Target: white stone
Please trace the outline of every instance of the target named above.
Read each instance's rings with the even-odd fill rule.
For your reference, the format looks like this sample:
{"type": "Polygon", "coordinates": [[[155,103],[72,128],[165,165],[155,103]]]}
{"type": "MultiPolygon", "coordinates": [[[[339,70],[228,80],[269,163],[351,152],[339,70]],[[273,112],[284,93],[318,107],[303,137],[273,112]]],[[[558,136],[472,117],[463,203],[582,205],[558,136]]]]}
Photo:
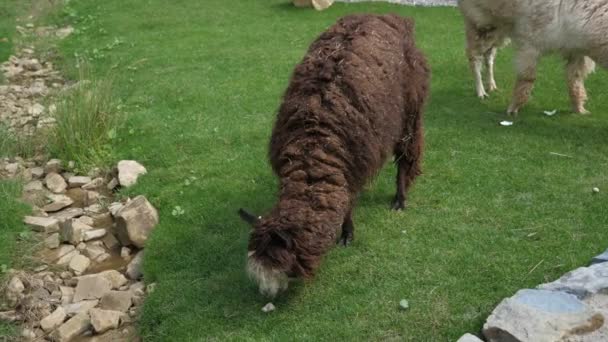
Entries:
{"type": "Polygon", "coordinates": [[[51,331],[60,326],[64,321],[67,316],[63,308],[59,306],[54,312],[46,317],[40,321],[40,325],[42,329],[46,332],[51,331]]]}
{"type": "Polygon", "coordinates": [[[89,241],[91,240],[100,238],[106,235],[107,231],[104,229],[91,229],[93,230],[88,230],[84,232],[84,236],[83,237],[84,241],[89,241]]]}
{"type": "Polygon", "coordinates": [[[158,223],[158,214],[156,210],[147,200],[144,196],[138,196],[129,202],[115,214],[116,224],[116,231],[120,242],[125,246],[131,244],[139,248],[143,248],[149,236],[158,223]]]}
{"type": "Polygon", "coordinates": [[[125,187],[129,187],[136,184],[137,180],[139,176],[148,173],[145,167],[136,161],[130,160],[123,160],[118,163],[118,179],[121,186],[125,187]]]}
{"type": "Polygon", "coordinates": [[[88,267],[89,267],[91,262],[90,259],[83,255],[77,255],[70,261],[69,266],[70,269],[73,270],[76,275],[79,275],[85,272],[88,267]]]}
{"type": "Polygon", "coordinates": [[[476,336],[468,333],[458,339],[456,342],[484,342],[476,336]]]}
{"type": "Polygon", "coordinates": [[[68,179],[69,188],[80,187],[91,182],[91,178],[90,177],[82,176],[73,176],[69,178],[68,179]]]}
{"type": "Polygon", "coordinates": [[[21,281],[19,277],[15,276],[13,276],[9,282],[7,287],[7,291],[14,294],[20,294],[24,292],[25,288],[25,287],[22,281],[21,281]]]}
{"type": "Polygon", "coordinates": [[[274,311],[276,308],[273,304],[273,303],[269,302],[271,303],[267,303],[262,309],[262,311],[266,313],[274,311]]]}
{"type": "Polygon", "coordinates": [[[53,192],[56,193],[63,193],[65,192],[67,188],[67,184],[62,176],[56,173],[52,172],[45,177],[45,183],[48,189],[53,192]]]}
{"type": "Polygon", "coordinates": [[[127,247],[122,247],[121,249],[121,253],[120,253],[122,258],[128,260],[130,258],[131,254],[131,249],[130,249],[127,247]]]}

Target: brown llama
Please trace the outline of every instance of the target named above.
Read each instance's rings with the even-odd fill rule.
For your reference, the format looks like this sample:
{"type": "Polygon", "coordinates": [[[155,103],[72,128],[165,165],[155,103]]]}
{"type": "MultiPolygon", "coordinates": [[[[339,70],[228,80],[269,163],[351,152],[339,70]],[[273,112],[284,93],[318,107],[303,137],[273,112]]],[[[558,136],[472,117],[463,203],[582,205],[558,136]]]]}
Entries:
{"type": "Polygon", "coordinates": [[[248,272],[257,283],[262,294],[273,296],[286,288],[290,277],[310,278],[319,265],[322,257],[337,242],[346,245],[353,240],[352,210],[358,193],[380,170],[390,154],[394,155],[398,170],[397,179],[397,191],[391,207],[397,211],[406,207],[406,192],[420,171],[420,161],[423,145],[422,111],[429,88],[430,72],[424,56],[415,46],[413,20],[394,15],[351,15],[341,19],[314,41],[300,64],[296,67],[284,96],[271,137],[269,155],[272,168],[280,179],[279,201],[267,216],[259,217],[239,209],[241,217],[253,225],[248,248],[248,272]]]}

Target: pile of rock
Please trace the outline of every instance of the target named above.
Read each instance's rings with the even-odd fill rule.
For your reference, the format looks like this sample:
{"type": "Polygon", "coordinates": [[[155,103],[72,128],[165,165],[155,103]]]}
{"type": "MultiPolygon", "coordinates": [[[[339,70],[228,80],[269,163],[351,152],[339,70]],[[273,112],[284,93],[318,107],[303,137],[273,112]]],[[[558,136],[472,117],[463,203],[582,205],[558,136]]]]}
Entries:
{"type": "Polygon", "coordinates": [[[147,290],[142,280],[141,267],[145,243],[158,222],[157,210],[142,196],[122,201],[111,201],[113,191],[119,186],[129,186],[135,183],[138,177],[146,172],[145,168],[135,161],[120,161],[115,171],[103,176],[97,169],[86,176],[79,176],[63,170],[62,161],[50,160],[43,166],[36,166],[36,161],[10,160],[0,160],[0,176],[19,177],[27,182],[24,189],[24,199],[34,206],[34,214],[24,218],[24,222],[41,235],[44,247],[38,257],[44,264],[32,273],[14,271],[5,290],[9,310],[0,313],[0,319],[22,322],[25,327],[24,338],[51,339],[58,341],[68,341],[77,336],[105,334],[102,340],[124,339],[123,328],[130,325],[147,290]]]}
{"type": "MultiPolygon", "coordinates": [[[[553,282],[541,285],[534,289],[524,289],[519,291],[513,296],[502,301],[488,318],[483,328],[483,334],[488,342],[527,342],[550,341],[573,342],[597,342],[608,341],[608,251],[592,259],[592,265],[588,267],[582,267],[570,272],[553,282]]],[[[468,334],[461,338],[458,342],[478,342],[483,340],[468,334]]]]}
{"type": "MultiPolygon", "coordinates": [[[[0,86],[0,123],[8,126],[9,130],[28,135],[33,135],[36,129],[50,125],[54,123],[52,115],[54,108],[53,104],[46,108],[43,104],[43,98],[55,90],[61,89],[65,83],[59,72],[55,70],[51,62],[40,60],[35,57],[34,47],[20,48],[18,53],[12,56],[5,62],[0,65],[0,70],[8,84],[0,86]]],[[[59,38],[65,38],[74,30],[70,27],[53,30],[54,35],[59,38]]],[[[35,34],[36,30],[32,27],[18,27],[18,31],[25,35],[35,34]]]]}

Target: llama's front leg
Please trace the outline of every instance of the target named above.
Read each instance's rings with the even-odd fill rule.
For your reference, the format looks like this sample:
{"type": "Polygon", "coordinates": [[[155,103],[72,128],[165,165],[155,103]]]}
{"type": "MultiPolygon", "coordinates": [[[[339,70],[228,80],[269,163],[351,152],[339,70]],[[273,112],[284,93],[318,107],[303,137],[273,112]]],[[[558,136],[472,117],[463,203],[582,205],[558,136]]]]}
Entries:
{"type": "Polygon", "coordinates": [[[595,63],[590,58],[583,56],[576,56],[568,58],[566,68],[569,92],[574,112],[581,114],[590,114],[584,107],[585,103],[587,99],[587,95],[584,83],[585,79],[595,68],[595,63]]]}
{"type": "Polygon", "coordinates": [[[472,69],[475,80],[476,92],[478,98],[483,99],[489,96],[486,91],[483,84],[482,74],[483,60],[483,56],[471,56],[469,59],[471,69],[472,69]]]}
{"type": "Polygon", "coordinates": [[[485,57],[486,68],[488,75],[488,90],[491,92],[497,90],[497,87],[494,76],[494,64],[497,52],[497,48],[493,47],[486,53],[484,57],[485,57]]]}
{"type": "Polygon", "coordinates": [[[354,239],[354,225],[352,219],[352,210],[349,210],[347,214],[345,216],[344,221],[342,225],[342,231],[340,239],[339,238],[338,244],[342,244],[343,246],[347,246],[351,244],[354,239]]]}
{"type": "Polygon", "coordinates": [[[518,50],[516,58],[517,80],[514,89],[511,103],[507,112],[510,115],[516,115],[521,107],[527,102],[531,94],[535,82],[537,65],[540,54],[536,49],[531,48],[518,50]]]}

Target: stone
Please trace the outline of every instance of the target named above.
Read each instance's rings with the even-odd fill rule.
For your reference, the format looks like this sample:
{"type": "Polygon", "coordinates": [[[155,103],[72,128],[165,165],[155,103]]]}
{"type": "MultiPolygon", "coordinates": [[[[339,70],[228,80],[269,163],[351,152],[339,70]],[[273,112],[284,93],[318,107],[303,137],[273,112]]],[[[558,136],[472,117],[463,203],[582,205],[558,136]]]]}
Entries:
{"type": "Polygon", "coordinates": [[[104,179],[100,177],[99,177],[92,180],[88,183],[82,186],[82,189],[87,190],[96,190],[102,188],[104,185],[104,179]]]}
{"type": "Polygon", "coordinates": [[[61,266],[65,265],[69,265],[73,258],[81,254],[80,253],[78,250],[74,250],[59,258],[56,262],[56,264],[61,266]]]}
{"type": "Polygon", "coordinates": [[[409,309],[409,303],[406,299],[402,299],[399,303],[399,306],[401,310],[405,310],[409,309]]]}
{"type": "Polygon", "coordinates": [[[593,193],[599,193],[600,191],[601,190],[597,187],[593,187],[592,190],[593,193]]]}
{"type": "Polygon", "coordinates": [[[100,301],[99,305],[101,309],[118,311],[121,312],[126,313],[132,304],[132,293],[129,291],[110,291],[103,296],[100,301]]]}
{"type": "Polygon", "coordinates": [[[59,233],[54,233],[46,238],[45,237],[44,243],[46,248],[50,249],[54,249],[59,247],[60,243],[60,237],[59,233]]]}
{"type": "Polygon", "coordinates": [[[123,160],[118,163],[118,179],[121,186],[125,187],[129,187],[136,184],[137,180],[139,176],[147,173],[145,167],[136,161],[130,160],[123,160]]]}
{"type": "Polygon", "coordinates": [[[67,315],[62,307],[58,307],[54,312],[46,317],[40,321],[40,325],[42,329],[46,332],[52,331],[61,325],[64,321],[67,315]]]}
{"type": "Polygon", "coordinates": [[[120,245],[119,242],[114,235],[110,233],[105,235],[102,240],[104,244],[109,250],[113,250],[117,249],[120,245]]]}
{"type": "Polygon", "coordinates": [[[46,217],[24,216],[24,223],[28,225],[33,230],[38,232],[53,233],[59,231],[59,222],[54,218],[50,217],[46,217]]]}
{"type": "Polygon", "coordinates": [[[130,249],[127,247],[123,247],[121,248],[121,252],[120,254],[122,258],[127,260],[130,259],[131,255],[131,249],[130,249]]]}
{"type": "Polygon", "coordinates": [[[86,249],[87,245],[83,242],[80,242],[76,247],[77,250],[81,252],[82,252],[86,249]]]}
{"type": "Polygon", "coordinates": [[[58,220],[60,224],[60,225],[71,219],[76,218],[83,215],[85,211],[81,208],[68,208],[59,212],[53,213],[50,216],[58,220]]]}
{"type": "Polygon", "coordinates": [[[104,248],[99,246],[91,245],[87,245],[87,246],[84,251],[84,254],[88,256],[89,258],[93,260],[97,260],[98,257],[106,252],[104,248]]]}
{"type": "Polygon", "coordinates": [[[60,160],[56,159],[50,159],[46,164],[44,169],[45,173],[60,173],[62,170],[62,164],[60,160]]]}
{"type": "Polygon", "coordinates": [[[9,177],[13,177],[19,172],[20,166],[18,163],[10,163],[5,166],[5,171],[8,173],[9,177]]]}
{"type": "Polygon", "coordinates": [[[597,264],[599,263],[603,263],[608,261],[608,250],[607,250],[603,252],[603,253],[596,256],[591,260],[591,265],[597,264]]]}
{"type": "Polygon", "coordinates": [[[46,205],[42,208],[45,212],[56,212],[69,206],[73,203],[73,200],[68,197],[64,195],[49,195],[48,197],[51,201],[51,203],[46,205]]]}
{"type": "Polygon", "coordinates": [[[92,226],[99,228],[104,228],[109,229],[113,227],[114,221],[111,214],[108,212],[104,213],[98,214],[93,214],[90,216],[94,221],[94,225],[92,226]]]}
{"type": "Polygon", "coordinates": [[[30,169],[31,174],[34,179],[41,179],[44,174],[44,169],[41,167],[34,167],[30,169]]]}
{"type": "Polygon", "coordinates": [[[71,188],[66,191],[65,195],[72,199],[74,203],[73,202],[73,207],[84,207],[88,205],[88,199],[86,190],[82,190],[81,188],[71,188]]]}
{"type": "Polygon", "coordinates": [[[105,271],[91,275],[87,275],[79,277],[79,280],[91,277],[102,277],[106,279],[111,285],[111,289],[117,289],[128,283],[128,279],[119,272],[115,270],[107,270],[105,271]]]}
{"type": "Polygon", "coordinates": [[[101,238],[106,235],[107,231],[104,229],[93,229],[84,232],[84,236],[83,237],[84,241],[89,241],[95,239],[101,238]]]}
{"type": "Polygon", "coordinates": [[[68,179],[68,183],[70,188],[80,187],[91,182],[91,178],[90,177],[82,176],[73,176],[68,179]]]}
{"type": "Polygon", "coordinates": [[[33,180],[25,185],[23,189],[23,191],[29,192],[32,191],[43,191],[44,189],[44,187],[41,181],[39,180],[33,180]]]}
{"type": "Polygon", "coordinates": [[[61,244],[58,248],[48,255],[48,258],[45,258],[45,261],[49,262],[53,262],[57,260],[75,250],[75,247],[71,245],[65,244],[61,244]]]}
{"type": "MultiPolygon", "coordinates": [[[[598,313],[590,309],[574,295],[566,293],[553,291],[524,289],[517,292],[513,297],[503,300],[488,318],[483,328],[483,334],[490,342],[521,342],[558,341],[569,332],[584,328],[591,322],[598,319],[598,313]]],[[[604,319],[600,316],[602,323],[604,319]]]]}
{"type": "Polygon", "coordinates": [[[25,327],[22,331],[21,336],[26,341],[32,341],[36,339],[36,335],[34,331],[30,329],[26,328],[25,327]]]}
{"type": "Polygon", "coordinates": [[[85,272],[88,267],[89,267],[91,263],[90,259],[83,255],[77,255],[70,261],[69,266],[70,269],[73,270],[76,275],[79,275],[85,272]]]}
{"type": "Polygon", "coordinates": [[[64,39],[66,38],[74,32],[74,28],[71,26],[66,26],[66,27],[58,29],[55,31],[55,35],[60,39],[64,39]]]}
{"type": "Polygon", "coordinates": [[[143,251],[139,251],[135,256],[128,265],[127,267],[126,274],[129,278],[133,280],[137,280],[142,277],[143,273],[142,274],[143,256],[143,251]]]}
{"type": "Polygon", "coordinates": [[[78,302],[83,300],[94,299],[99,299],[102,297],[112,289],[112,283],[105,277],[100,274],[83,277],[79,279],[75,291],[73,301],[78,302]]]}
{"type": "Polygon", "coordinates": [[[110,212],[113,216],[117,216],[116,215],[124,205],[120,202],[113,202],[115,203],[111,203],[108,208],[110,212]]]}
{"type": "Polygon", "coordinates": [[[61,229],[61,237],[62,241],[68,242],[74,245],[78,245],[80,242],[84,241],[85,232],[93,230],[93,228],[85,224],[81,220],[73,219],[65,222],[61,229]]]}
{"type": "Polygon", "coordinates": [[[90,310],[91,323],[96,333],[103,333],[109,330],[118,328],[119,323],[120,321],[121,313],[116,311],[109,310],[95,309],[90,310]]]}
{"type": "Polygon", "coordinates": [[[9,310],[11,311],[4,311],[0,312],[0,322],[4,322],[11,323],[23,320],[23,318],[19,313],[14,310],[9,310]]]}
{"type": "Polygon", "coordinates": [[[85,212],[86,215],[92,217],[95,215],[97,215],[107,212],[104,208],[104,207],[99,204],[94,204],[84,208],[85,212]]]}
{"type": "Polygon", "coordinates": [[[74,295],[74,288],[66,286],[60,286],[61,297],[61,301],[62,305],[66,305],[72,303],[74,295]]]}
{"type": "Polygon", "coordinates": [[[116,178],[112,178],[108,183],[106,187],[110,191],[114,190],[119,184],[118,179],[116,178]]]}
{"type": "Polygon", "coordinates": [[[62,176],[56,173],[52,172],[45,177],[45,183],[47,188],[54,193],[58,194],[60,193],[64,193],[66,190],[68,185],[67,184],[62,176]]]}
{"type": "Polygon", "coordinates": [[[266,304],[262,309],[263,312],[268,313],[273,311],[277,308],[273,305],[274,304],[270,302],[266,304]]]}
{"type": "Polygon", "coordinates": [[[62,306],[68,317],[71,317],[83,313],[88,314],[89,310],[95,307],[99,304],[99,299],[93,300],[85,300],[65,305],[62,306]]]}
{"type": "Polygon", "coordinates": [[[583,299],[588,296],[604,291],[608,288],[608,263],[600,263],[585,267],[581,267],[565,274],[556,281],[538,286],[539,289],[555,291],[563,291],[574,295],[581,299],[583,299]]]}
{"type": "Polygon", "coordinates": [[[476,336],[468,333],[458,339],[456,342],[484,342],[476,336]]]}
{"type": "Polygon", "coordinates": [[[120,242],[125,246],[132,244],[139,248],[143,248],[149,236],[158,223],[158,214],[156,210],[148,201],[144,196],[137,196],[118,211],[115,217],[116,221],[116,231],[120,242]]]}
{"type": "Polygon", "coordinates": [[[111,256],[110,254],[106,252],[107,253],[103,253],[96,258],[95,261],[99,263],[101,263],[111,258],[111,256]]]}
{"type": "Polygon", "coordinates": [[[24,284],[18,276],[13,276],[9,282],[7,286],[7,292],[14,294],[20,294],[24,292],[25,288],[24,284]]]}
{"type": "Polygon", "coordinates": [[[67,342],[72,340],[86,331],[91,328],[91,321],[88,313],[80,313],[70,319],[59,327],[53,334],[53,340],[60,342],[67,342]]]}
{"type": "Polygon", "coordinates": [[[77,220],[84,224],[92,227],[95,226],[95,222],[92,217],[86,216],[82,216],[78,218],[77,219],[77,220]]]}

